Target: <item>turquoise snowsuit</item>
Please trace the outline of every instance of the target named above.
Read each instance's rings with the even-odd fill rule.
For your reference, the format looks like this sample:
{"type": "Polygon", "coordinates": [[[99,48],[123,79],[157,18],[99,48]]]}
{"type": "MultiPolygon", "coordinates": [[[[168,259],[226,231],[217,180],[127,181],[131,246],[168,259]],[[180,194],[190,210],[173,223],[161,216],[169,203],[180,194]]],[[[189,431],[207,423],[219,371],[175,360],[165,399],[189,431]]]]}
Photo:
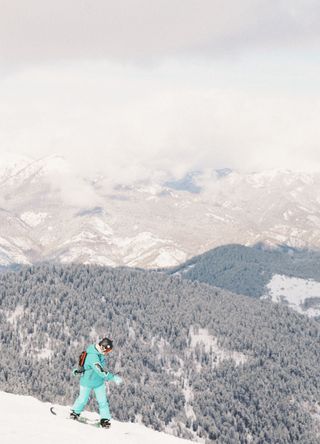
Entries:
{"type": "Polygon", "coordinates": [[[83,411],[89,399],[92,388],[93,389],[99,405],[99,409],[100,417],[106,419],[111,419],[108,400],[104,383],[107,381],[112,381],[115,375],[110,372],[105,372],[104,367],[106,362],[103,354],[99,352],[94,344],[87,347],[87,355],[85,360],[84,369],[85,370],[80,379],[80,393],[73,406],[72,410],[79,414],[83,411]]]}

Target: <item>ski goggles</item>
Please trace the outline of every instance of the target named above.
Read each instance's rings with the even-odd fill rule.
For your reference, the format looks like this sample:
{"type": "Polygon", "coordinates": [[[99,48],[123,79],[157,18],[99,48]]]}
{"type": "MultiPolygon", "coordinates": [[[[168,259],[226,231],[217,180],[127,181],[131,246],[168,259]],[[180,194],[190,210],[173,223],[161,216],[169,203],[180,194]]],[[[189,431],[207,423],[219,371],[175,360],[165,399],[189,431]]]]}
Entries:
{"type": "Polygon", "coordinates": [[[106,354],[112,351],[112,346],[110,345],[106,345],[108,346],[101,346],[101,349],[104,354],[106,354]]]}

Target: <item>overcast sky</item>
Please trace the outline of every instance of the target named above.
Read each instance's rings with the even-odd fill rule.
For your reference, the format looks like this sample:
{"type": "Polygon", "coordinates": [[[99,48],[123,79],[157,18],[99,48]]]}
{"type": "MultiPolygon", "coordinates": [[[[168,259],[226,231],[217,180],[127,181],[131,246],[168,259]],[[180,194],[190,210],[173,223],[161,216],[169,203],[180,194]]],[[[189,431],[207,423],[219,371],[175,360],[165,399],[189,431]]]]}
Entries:
{"type": "Polygon", "coordinates": [[[280,168],[320,171],[320,51],[320,2],[310,0],[103,0],[0,0],[0,155],[8,151],[35,157],[58,154],[70,160],[77,171],[87,174],[98,171],[118,180],[132,180],[165,173],[177,178],[192,169],[229,167],[247,171],[280,168]]]}

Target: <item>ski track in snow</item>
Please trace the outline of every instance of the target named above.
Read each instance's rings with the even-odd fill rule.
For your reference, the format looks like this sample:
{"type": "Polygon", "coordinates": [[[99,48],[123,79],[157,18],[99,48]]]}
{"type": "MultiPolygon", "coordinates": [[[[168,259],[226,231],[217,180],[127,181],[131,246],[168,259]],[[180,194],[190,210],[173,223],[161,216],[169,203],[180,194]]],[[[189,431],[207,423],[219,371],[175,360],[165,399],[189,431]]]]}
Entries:
{"type": "MultiPolygon", "coordinates": [[[[0,444],[78,444],[84,442],[108,442],[114,444],[184,444],[191,443],[191,441],[179,438],[147,428],[139,424],[127,423],[123,423],[113,420],[111,428],[107,430],[97,428],[66,419],[62,417],[51,415],[50,410],[51,403],[43,403],[31,397],[9,394],[11,393],[0,392],[0,444]]],[[[86,416],[97,418],[97,414],[87,412],[86,416]]]]}

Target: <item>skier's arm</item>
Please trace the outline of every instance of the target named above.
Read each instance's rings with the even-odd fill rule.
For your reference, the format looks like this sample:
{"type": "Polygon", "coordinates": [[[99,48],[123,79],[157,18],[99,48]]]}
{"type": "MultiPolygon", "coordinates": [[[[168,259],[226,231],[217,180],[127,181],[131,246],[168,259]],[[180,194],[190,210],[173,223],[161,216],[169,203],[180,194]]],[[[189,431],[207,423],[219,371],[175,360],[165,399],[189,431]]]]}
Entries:
{"type": "Polygon", "coordinates": [[[94,362],[96,363],[93,363],[91,367],[92,367],[93,371],[101,377],[108,381],[112,381],[113,380],[115,375],[114,374],[110,372],[106,372],[103,368],[99,362],[94,362]]]}
{"type": "Polygon", "coordinates": [[[121,383],[122,382],[121,378],[117,375],[115,375],[111,372],[105,371],[101,364],[101,363],[97,357],[98,356],[95,356],[89,355],[89,360],[87,356],[87,364],[93,372],[106,381],[113,381],[117,384],[121,383]]]}

